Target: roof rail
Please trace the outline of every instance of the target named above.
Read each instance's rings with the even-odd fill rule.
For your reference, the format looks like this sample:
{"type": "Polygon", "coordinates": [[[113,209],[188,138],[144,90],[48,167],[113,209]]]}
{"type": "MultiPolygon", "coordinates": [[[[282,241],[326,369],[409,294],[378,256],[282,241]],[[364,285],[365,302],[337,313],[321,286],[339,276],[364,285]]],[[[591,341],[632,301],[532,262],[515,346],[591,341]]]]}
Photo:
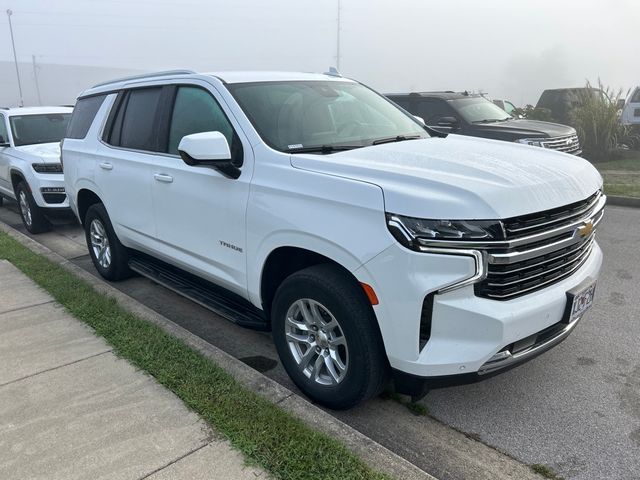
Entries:
{"type": "Polygon", "coordinates": [[[134,80],[142,79],[159,77],[175,75],[181,75],[194,74],[198,72],[190,70],[172,70],[156,72],[142,74],[124,77],[96,84],[91,88],[94,88],[111,84],[134,80]]]}

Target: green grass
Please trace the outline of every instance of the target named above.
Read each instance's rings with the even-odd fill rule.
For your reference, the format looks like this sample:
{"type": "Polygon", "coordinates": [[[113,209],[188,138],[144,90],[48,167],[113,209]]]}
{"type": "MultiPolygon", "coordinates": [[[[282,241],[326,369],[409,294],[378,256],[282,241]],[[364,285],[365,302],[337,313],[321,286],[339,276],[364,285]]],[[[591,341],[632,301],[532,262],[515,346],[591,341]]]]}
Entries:
{"type": "Polygon", "coordinates": [[[638,153],[636,158],[626,158],[622,159],[603,162],[594,163],[594,165],[598,170],[602,172],[611,171],[640,171],[640,153],[638,153]]]}
{"type": "Polygon", "coordinates": [[[623,158],[604,162],[594,163],[594,165],[600,172],[604,179],[604,190],[607,195],[633,197],[640,198],[640,152],[628,151],[623,158]]]}
{"type": "Polygon", "coordinates": [[[214,428],[228,438],[233,445],[244,454],[248,461],[264,468],[277,479],[384,479],[389,477],[372,470],[359,458],[338,441],[312,429],[277,406],[247,389],[214,363],[159,327],[141,319],[119,306],[115,300],[98,293],[88,284],[56,264],[24,247],[4,232],[0,232],[0,259],[7,259],[48,292],[76,318],[86,323],[111,344],[118,355],[156,378],[158,382],[170,389],[214,428]]]}
{"type": "Polygon", "coordinates": [[[537,473],[548,479],[555,480],[564,480],[564,478],[559,476],[549,467],[545,465],[541,464],[532,464],[531,467],[532,470],[537,473]]]}

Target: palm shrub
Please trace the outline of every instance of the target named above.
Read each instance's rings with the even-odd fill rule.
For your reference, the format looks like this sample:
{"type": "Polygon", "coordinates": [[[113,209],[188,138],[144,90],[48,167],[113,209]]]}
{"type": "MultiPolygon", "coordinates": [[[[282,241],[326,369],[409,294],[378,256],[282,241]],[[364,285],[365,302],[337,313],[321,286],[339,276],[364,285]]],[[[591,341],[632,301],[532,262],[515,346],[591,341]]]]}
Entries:
{"type": "Polygon", "coordinates": [[[617,103],[622,94],[622,90],[615,92],[608,88],[604,88],[599,79],[597,90],[588,81],[585,90],[580,92],[575,107],[571,112],[572,124],[576,129],[582,145],[585,158],[595,162],[614,159],[619,143],[628,135],[627,129],[622,124],[619,117],[617,103]]]}

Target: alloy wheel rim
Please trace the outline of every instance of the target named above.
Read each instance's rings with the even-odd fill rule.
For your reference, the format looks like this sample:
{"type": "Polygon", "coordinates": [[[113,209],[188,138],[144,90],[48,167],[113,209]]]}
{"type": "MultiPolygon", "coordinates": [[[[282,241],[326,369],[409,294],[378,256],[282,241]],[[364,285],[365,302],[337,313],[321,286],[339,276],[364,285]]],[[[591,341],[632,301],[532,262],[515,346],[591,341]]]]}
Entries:
{"type": "Polygon", "coordinates": [[[345,336],[339,323],[330,311],[323,304],[311,299],[299,299],[290,306],[286,314],[285,335],[290,350],[299,369],[306,377],[319,384],[327,386],[339,384],[346,376],[349,366],[349,352],[345,336]]]}
{"type": "Polygon", "coordinates": [[[25,221],[28,226],[32,226],[32,216],[28,200],[25,192],[21,190],[19,196],[20,210],[25,221]]]}
{"type": "Polygon", "coordinates": [[[90,225],[90,238],[91,246],[95,259],[102,268],[108,268],[111,263],[111,254],[110,245],[105,228],[101,221],[97,219],[93,219],[90,225]]]}

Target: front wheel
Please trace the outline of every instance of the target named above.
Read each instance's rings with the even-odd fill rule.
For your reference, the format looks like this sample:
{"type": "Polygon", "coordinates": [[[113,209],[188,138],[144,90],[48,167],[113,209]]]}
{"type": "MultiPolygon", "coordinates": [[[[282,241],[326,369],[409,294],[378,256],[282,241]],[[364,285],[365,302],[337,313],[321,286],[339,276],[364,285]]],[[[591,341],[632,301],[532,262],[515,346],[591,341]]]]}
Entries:
{"type": "Polygon", "coordinates": [[[15,191],[23,224],[30,233],[35,234],[42,233],[50,230],[51,225],[45,216],[42,210],[36,203],[30,190],[25,182],[20,182],[17,186],[15,191]]]}
{"type": "Polygon", "coordinates": [[[318,403],[333,409],[346,409],[378,394],[384,386],[387,375],[387,361],[382,341],[373,311],[360,285],[338,267],[329,264],[310,267],[295,273],[288,277],[277,290],[272,309],[272,322],[274,341],[284,367],[294,382],[305,394],[318,403]]]}
{"type": "Polygon", "coordinates": [[[86,214],[84,222],[86,240],[90,255],[94,265],[97,270],[105,279],[113,281],[121,280],[130,276],[131,272],[128,266],[128,253],[126,249],[120,242],[117,237],[105,208],[101,203],[90,206],[86,214]]]}

